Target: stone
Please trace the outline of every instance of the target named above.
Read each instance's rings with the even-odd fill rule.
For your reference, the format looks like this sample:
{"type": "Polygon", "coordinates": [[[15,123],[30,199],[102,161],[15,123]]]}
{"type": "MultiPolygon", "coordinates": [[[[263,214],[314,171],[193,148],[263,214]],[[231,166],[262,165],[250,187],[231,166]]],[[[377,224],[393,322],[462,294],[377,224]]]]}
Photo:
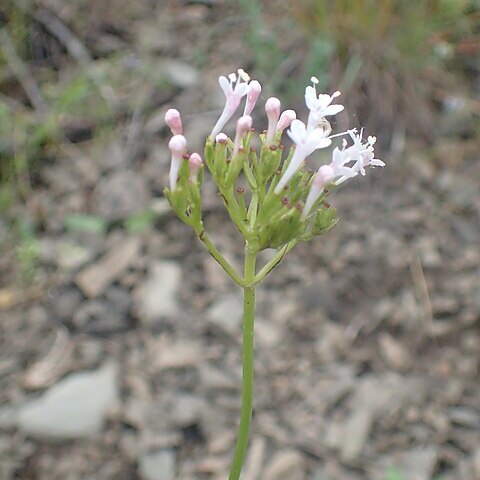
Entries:
{"type": "Polygon", "coordinates": [[[62,322],[70,322],[74,314],[83,301],[83,297],[80,291],[74,286],[71,288],[69,287],[57,289],[52,289],[52,295],[51,310],[54,314],[55,320],[62,322]]]}
{"type": "Polygon", "coordinates": [[[175,316],[179,311],[178,298],[178,294],[180,290],[182,278],[182,272],[180,267],[176,262],[166,261],[152,263],[146,280],[139,285],[135,290],[133,294],[134,305],[133,308],[135,313],[139,319],[148,325],[154,324],[161,319],[175,316]]]}
{"type": "Polygon", "coordinates": [[[94,299],[83,303],[73,317],[72,323],[77,330],[83,333],[87,333],[93,335],[104,335],[126,331],[129,327],[129,321],[125,311],[123,312],[107,301],[94,299]]]}
{"type": "Polygon", "coordinates": [[[123,273],[132,262],[138,257],[141,245],[141,239],[138,237],[128,237],[116,242],[104,256],[100,258],[97,262],[80,271],[75,277],[75,282],[86,296],[93,298],[97,297],[102,294],[111,283],[123,273]]]}
{"type": "Polygon", "coordinates": [[[50,388],[39,397],[21,406],[18,411],[18,425],[24,433],[41,439],[64,440],[88,437],[97,433],[102,429],[107,412],[118,399],[117,376],[118,366],[113,363],[108,363],[95,371],[73,373],[50,388]]]}
{"type": "Polygon", "coordinates": [[[136,172],[124,170],[114,171],[98,184],[93,193],[92,203],[95,207],[95,213],[99,215],[104,219],[108,221],[116,221],[124,219],[129,215],[148,208],[151,198],[148,186],[145,179],[136,172]]]}
{"type": "Polygon", "coordinates": [[[262,480],[301,480],[305,479],[306,472],[305,471],[305,463],[303,457],[297,451],[285,449],[280,451],[275,454],[266,467],[262,476],[261,475],[262,480]]]}
{"type": "Polygon", "coordinates": [[[406,478],[410,480],[431,480],[438,458],[438,449],[434,447],[428,446],[430,447],[412,449],[403,455],[403,460],[399,468],[406,478]]]}
{"type": "Polygon", "coordinates": [[[411,362],[412,356],[402,343],[397,340],[392,336],[386,333],[381,333],[378,338],[378,343],[381,356],[384,358],[388,365],[395,369],[402,371],[406,371],[412,366],[411,362]]]}
{"type": "Polygon", "coordinates": [[[173,397],[171,403],[168,413],[168,418],[169,422],[176,427],[185,428],[196,424],[201,418],[206,406],[205,401],[200,397],[189,394],[178,394],[173,397]]]}
{"type": "Polygon", "coordinates": [[[197,69],[187,63],[180,61],[170,59],[172,60],[164,60],[162,64],[162,71],[167,80],[174,85],[181,88],[188,88],[197,85],[199,80],[199,73],[197,69]]]}
{"type": "Polygon", "coordinates": [[[208,309],[207,316],[208,320],[222,331],[227,334],[235,337],[239,336],[243,313],[243,303],[241,297],[236,294],[227,294],[218,298],[212,306],[208,309]]]}
{"type": "Polygon", "coordinates": [[[144,454],[139,460],[139,464],[138,466],[140,475],[143,480],[172,480],[175,478],[176,462],[176,456],[174,451],[170,449],[166,449],[144,454]]]}
{"type": "Polygon", "coordinates": [[[202,346],[199,342],[188,340],[180,340],[175,342],[169,341],[162,341],[157,345],[155,347],[155,358],[153,362],[154,366],[160,369],[179,368],[190,367],[198,364],[198,362],[204,357],[202,346]]]}
{"type": "Polygon", "coordinates": [[[67,271],[73,271],[78,269],[92,259],[94,252],[90,249],[71,241],[62,241],[57,244],[57,249],[56,262],[60,269],[67,271]]]}

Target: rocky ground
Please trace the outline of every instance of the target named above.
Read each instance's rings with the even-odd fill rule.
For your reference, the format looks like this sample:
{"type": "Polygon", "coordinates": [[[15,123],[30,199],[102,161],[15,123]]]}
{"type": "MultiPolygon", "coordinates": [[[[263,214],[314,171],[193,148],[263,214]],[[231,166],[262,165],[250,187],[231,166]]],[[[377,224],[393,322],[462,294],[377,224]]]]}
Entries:
{"type": "MultiPolygon", "coordinates": [[[[239,411],[241,372],[241,292],[223,273],[188,228],[175,219],[161,193],[168,175],[167,135],[161,121],[166,108],[173,105],[186,112],[185,125],[190,144],[199,146],[218,113],[207,110],[221,104],[214,77],[237,66],[220,44],[211,69],[198,70],[180,60],[186,46],[164,31],[182,25],[201,48],[209,40],[195,30],[210,19],[210,6],[192,5],[134,23],[130,30],[145,40],[149,31],[170,86],[152,96],[159,107],[145,108],[147,87],[142,87],[137,115],[122,122],[114,132],[75,144],[77,159],[59,156],[41,167],[30,201],[42,211],[43,227],[38,233],[39,257],[35,281],[20,290],[4,273],[0,297],[0,480],[126,479],[161,480],[226,479],[232,454],[239,411]],[[103,218],[103,225],[79,224],[73,213],[103,218]]],[[[480,239],[479,148],[475,139],[444,138],[431,145],[408,139],[403,152],[379,152],[387,167],[337,190],[330,200],[338,209],[340,224],[324,237],[295,248],[259,289],[256,328],[256,393],[252,435],[243,479],[248,480],[480,480],[480,385],[479,381],[480,309],[480,239]]],[[[205,217],[215,243],[236,266],[242,263],[242,244],[230,227],[211,185],[205,185],[205,217]]],[[[13,255],[5,252],[1,265],[13,269],[13,255]]],[[[101,45],[115,45],[111,32],[100,37],[101,45]]],[[[29,208],[19,204],[15,209],[20,214],[29,208]]]]}

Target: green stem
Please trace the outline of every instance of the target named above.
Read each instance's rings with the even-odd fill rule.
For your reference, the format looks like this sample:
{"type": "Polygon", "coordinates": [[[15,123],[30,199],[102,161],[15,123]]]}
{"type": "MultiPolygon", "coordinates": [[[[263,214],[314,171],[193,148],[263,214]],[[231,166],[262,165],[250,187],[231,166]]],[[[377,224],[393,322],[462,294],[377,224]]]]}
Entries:
{"type": "Polygon", "coordinates": [[[215,246],[208,236],[205,230],[201,229],[196,232],[199,238],[204,244],[207,248],[212,256],[232,279],[240,286],[244,286],[246,283],[235,270],[233,267],[225,258],[215,246]]]}
{"type": "Polygon", "coordinates": [[[254,285],[258,284],[278,265],[286,254],[297,244],[297,240],[292,240],[279,250],[275,256],[261,269],[255,277],[254,281],[254,285]]]}
{"type": "Polygon", "coordinates": [[[255,276],[256,254],[249,252],[247,246],[246,250],[244,274],[245,279],[244,294],[243,339],[242,364],[243,368],[242,373],[242,400],[240,422],[238,429],[237,441],[233,460],[231,466],[229,480],[238,480],[244,463],[248,440],[252,415],[253,399],[254,367],[254,321],[255,299],[255,288],[253,284],[255,276]]]}

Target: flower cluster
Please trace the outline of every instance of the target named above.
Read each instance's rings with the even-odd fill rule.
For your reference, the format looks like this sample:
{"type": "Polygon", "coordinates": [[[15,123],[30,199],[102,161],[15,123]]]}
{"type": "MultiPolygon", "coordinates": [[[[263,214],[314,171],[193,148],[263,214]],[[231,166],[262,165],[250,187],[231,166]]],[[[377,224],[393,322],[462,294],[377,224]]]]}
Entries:
{"type": "Polygon", "coordinates": [[[205,163],[217,186],[229,215],[245,238],[250,249],[257,252],[265,248],[279,248],[291,242],[307,240],[324,232],[336,224],[335,211],[325,200],[332,188],[359,174],[365,175],[366,167],[385,166],[382,161],[374,157],[375,136],[363,140],[363,131],[351,130],[335,135],[327,118],[335,115],[343,110],[343,106],[334,102],[341,93],[317,94],[318,79],[312,76],[312,85],[305,88],[305,102],[309,112],[307,122],[302,122],[293,110],[281,111],[281,101],[273,96],[265,101],[265,110],[268,121],[267,129],[257,136],[252,126],[253,122],[251,115],[262,91],[260,83],[251,79],[242,69],[237,73],[219,77],[219,84],[225,95],[225,106],[205,143],[204,159],[197,153],[189,154],[180,114],[176,109],[169,109],[164,117],[173,135],[169,143],[171,158],[169,186],[164,192],[180,219],[192,226],[199,235],[204,232],[201,209],[201,187],[205,163]],[[307,158],[317,151],[331,146],[335,138],[344,136],[342,147],[333,148],[330,164],[321,165],[314,173],[304,168],[307,158]],[[244,96],[246,98],[243,114],[237,121],[233,140],[223,131],[238,109],[244,96]],[[285,129],[294,145],[286,156],[281,141],[285,129]]]}

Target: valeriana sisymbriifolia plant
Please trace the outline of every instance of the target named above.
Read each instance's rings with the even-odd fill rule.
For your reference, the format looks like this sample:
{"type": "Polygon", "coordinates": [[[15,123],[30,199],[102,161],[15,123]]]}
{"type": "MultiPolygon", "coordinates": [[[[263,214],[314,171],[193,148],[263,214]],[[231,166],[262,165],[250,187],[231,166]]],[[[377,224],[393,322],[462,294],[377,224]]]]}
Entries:
{"type": "Polygon", "coordinates": [[[174,109],[167,110],[165,119],[173,135],[169,143],[171,158],[169,186],[163,191],[179,218],[193,229],[210,253],[232,279],[242,288],[244,293],[243,332],[243,381],[241,414],[236,447],[228,480],[238,480],[245,457],[252,413],[254,368],[253,364],[255,289],[262,281],[297,243],[309,240],[330,230],[337,222],[335,211],[326,201],[329,194],[336,186],[359,174],[366,175],[366,167],[385,165],[382,161],[374,158],[375,137],[363,138],[363,131],[350,130],[332,136],[328,118],[342,111],[344,106],[334,103],[340,92],[318,95],[316,89],[317,79],[312,76],[312,86],[306,86],[305,100],[309,113],[306,124],[297,118],[293,110],[281,111],[281,102],[276,98],[269,98],[264,105],[269,124],[257,134],[250,115],[261,93],[261,83],[251,79],[242,69],[237,73],[219,77],[219,84],[225,95],[225,108],[205,142],[203,157],[198,153],[190,153],[183,131],[180,113],[174,109]],[[212,242],[203,224],[201,188],[206,166],[217,187],[229,216],[245,240],[244,272],[237,272],[212,242]],[[337,136],[343,138],[341,144],[333,149],[330,163],[322,165],[314,172],[305,169],[306,159],[318,150],[330,147],[337,136]],[[243,115],[238,118],[233,139],[222,131],[238,109],[243,98],[246,97],[243,115]],[[256,264],[257,254],[268,247],[277,251],[273,258],[259,269],[256,264]],[[281,142],[284,131],[289,128],[287,132],[294,145],[287,154],[281,142]]]}

